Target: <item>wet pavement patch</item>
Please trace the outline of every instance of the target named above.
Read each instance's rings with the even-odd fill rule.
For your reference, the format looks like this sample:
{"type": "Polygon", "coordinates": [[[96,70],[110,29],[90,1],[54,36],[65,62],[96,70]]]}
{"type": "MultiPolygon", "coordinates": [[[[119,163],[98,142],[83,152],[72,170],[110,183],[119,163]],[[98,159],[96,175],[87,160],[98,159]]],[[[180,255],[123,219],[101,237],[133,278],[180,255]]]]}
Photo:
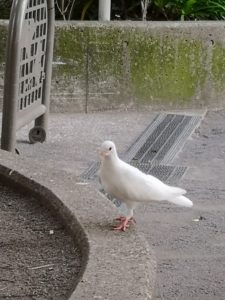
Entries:
{"type": "Polygon", "coordinates": [[[67,231],[58,218],[47,208],[40,203],[35,197],[21,194],[2,183],[0,185],[0,234],[1,238],[0,245],[0,299],[21,299],[25,300],[30,299],[57,299],[62,300],[68,298],[73,289],[81,267],[81,255],[72,237],[67,231]]]}

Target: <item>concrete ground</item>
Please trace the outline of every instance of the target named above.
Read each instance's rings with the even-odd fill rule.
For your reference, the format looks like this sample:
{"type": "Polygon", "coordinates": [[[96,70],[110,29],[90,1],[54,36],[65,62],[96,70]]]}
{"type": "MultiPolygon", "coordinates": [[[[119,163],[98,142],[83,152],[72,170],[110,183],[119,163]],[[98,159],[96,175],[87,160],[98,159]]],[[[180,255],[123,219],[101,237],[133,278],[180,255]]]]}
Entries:
{"type": "Polygon", "coordinates": [[[38,143],[31,146],[28,142],[28,133],[30,128],[32,128],[32,124],[26,126],[17,134],[18,140],[17,148],[21,155],[33,160],[38,160],[48,166],[63,170],[74,174],[77,176],[81,175],[90,165],[98,159],[98,155],[97,151],[102,142],[107,139],[113,140],[116,144],[119,152],[122,153],[129,147],[132,142],[145,128],[154,118],[155,113],[145,112],[103,112],[105,113],[82,114],[83,113],[69,114],[51,114],[50,118],[48,136],[48,141],[42,144],[38,143]]]}
{"type": "MultiPolygon", "coordinates": [[[[127,131],[132,134],[135,123],[135,114],[123,113],[119,114],[110,114],[82,115],[50,115],[50,126],[48,143],[31,145],[27,141],[28,128],[23,128],[18,134],[18,142],[17,146],[21,155],[12,155],[4,151],[0,151],[0,176],[6,177],[6,181],[13,181],[16,186],[22,186],[23,190],[35,191],[46,205],[52,207],[58,218],[62,219],[71,230],[71,234],[78,245],[82,256],[81,272],[79,274],[80,281],[74,280],[73,287],[77,289],[71,294],[70,300],[80,299],[105,299],[112,300],[133,299],[138,300],[151,299],[155,280],[156,271],[155,256],[141,233],[134,226],[125,235],[111,230],[115,223],[114,219],[118,213],[116,207],[90,184],[83,184],[77,176],[89,165],[91,160],[96,161],[97,157],[97,148],[103,134],[107,137],[111,131],[115,136],[118,132],[118,127],[119,118],[123,118],[119,125],[125,124],[132,125],[127,131]],[[126,277],[126,285],[123,284],[126,277]]],[[[125,141],[126,130],[124,128],[120,141],[125,141]]],[[[152,115],[146,115],[146,120],[151,121],[152,115]]],[[[139,120],[143,115],[139,113],[139,120]]],[[[51,294],[48,299],[53,299],[51,294]]]]}
{"type": "MultiPolygon", "coordinates": [[[[149,244],[155,251],[158,265],[157,286],[155,294],[157,299],[180,299],[184,300],[195,299],[224,299],[225,289],[224,279],[225,259],[225,220],[224,216],[225,204],[225,170],[224,165],[225,146],[224,111],[208,113],[199,128],[186,143],[184,148],[174,160],[174,164],[189,166],[188,172],[179,184],[188,190],[188,195],[194,202],[194,209],[186,209],[167,204],[152,203],[147,206],[142,206],[137,209],[136,216],[138,229],[143,232],[149,244]]],[[[111,139],[116,142],[120,153],[124,152],[136,137],[141,133],[154,117],[154,113],[147,111],[143,112],[116,112],[98,113],[85,115],[81,114],[68,115],[64,114],[54,114],[50,116],[49,137],[48,142],[41,144],[29,145],[27,141],[28,128],[23,128],[18,134],[18,147],[21,156],[27,157],[30,161],[39,159],[40,166],[54,168],[80,175],[93,162],[97,160],[96,150],[103,140],[111,139]]]]}
{"type": "Polygon", "coordinates": [[[224,299],[225,291],[225,280],[224,278],[225,262],[225,164],[224,159],[225,155],[225,110],[216,112],[208,112],[200,127],[187,142],[183,150],[178,155],[173,164],[188,166],[188,170],[184,177],[178,184],[188,190],[188,196],[194,203],[193,209],[185,209],[169,205],[162,206],[152,203],[152,205],[140,207],[137,212],[140,228],[144,233],[149,243],[156,253],[158,265],[158,276],[156,294],[156,299],[164,299],[168,300],[177,299],[188,300],[192,299],[207,300],[220,300],[224,299]]]}

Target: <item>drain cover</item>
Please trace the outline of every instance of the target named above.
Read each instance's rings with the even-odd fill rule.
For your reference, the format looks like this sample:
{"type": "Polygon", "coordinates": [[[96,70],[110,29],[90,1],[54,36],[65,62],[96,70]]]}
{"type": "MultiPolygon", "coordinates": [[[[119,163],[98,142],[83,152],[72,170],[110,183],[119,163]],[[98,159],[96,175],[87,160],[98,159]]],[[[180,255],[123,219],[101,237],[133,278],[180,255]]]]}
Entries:
{"type": "MultiPolygon", "coordinates": [[[[180,166],[162,165],[161,164],[157,165],[153,165],[149,163],[140,163],[134,160],[133,159],[130,163],[130,164],[136,167],[146,174],[149,174],[154,176],[165,182],[170,183],[175,183],[180,180],[185,173],[187,169],[187,167],[180,166]]],[[[98,163],[93,163],[90,168],[81,175],[82,179],[89,180],[94,180],[97,176],[97,172],[99,168],[100,164],[98,163]]]]}
{"type": "MultiPolygon", "coordinates": [[[[134,153],[132,160],[136,160],[143,163],[156,161],[158,163],[170,163],[173,159],[177,153],[183,146],[186,140],[192,133],[202,118],[198,116],[189,116],[169,114],[160,117],[160,122],[155,126],[153,131],[150,126],[148,130],[149,132],[148,136],[143,143],[143,139],[140,138],[139,141],[135,141],[135,143],[130,147],[129,151],[134,153]],[[138,149],[135,154],[132,148],[138,149]]],[[[142,135],[147,135],[146,130],[142,135]]],[[[130,152],[126,155],[130,157],[130,152]]]]}
{"type": "Polygon", "coordinates": [[[85,171],[81,174],[81,178],[87,180],[92,180],[97,176],[97,172],[99,168],[100,164],[101,163],[98,162],[94,163],[85,171]]]}
{"type": "Polygon", "coordinates": [[[145,173],[148,174],[152,175],[156,177],[164,182],[173,183],[177,182],[183,176],[187,169],[187,167],[179,166],[164,165],[158,164],[160,165],[155,165],[147,163],[140,163],[136,161],[131,161],[131,165],[135,166],[136,167],[145,173]]]}

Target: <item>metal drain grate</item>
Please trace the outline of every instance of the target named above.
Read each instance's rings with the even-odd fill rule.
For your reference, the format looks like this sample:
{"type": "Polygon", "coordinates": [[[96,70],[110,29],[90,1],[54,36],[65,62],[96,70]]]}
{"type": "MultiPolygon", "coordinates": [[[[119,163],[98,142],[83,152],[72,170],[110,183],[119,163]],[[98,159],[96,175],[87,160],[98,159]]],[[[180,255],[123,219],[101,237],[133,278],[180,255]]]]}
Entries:
{"type": "Polygon", "coordinates": [[[97,176],[97,172],[100,166],[100,162],[95,162],[97,163],[93,163],[86,171],[81,174],[81,178],[85,180],[92,180],[97,176]]]}
{"type": "Polygon", "coordinates": [[[183,167],[179,166],[180,167],[175,166],[161,165],[157,165],[159,166],[155,166],[150,170],[150,174],[158,178],[164,182],[172,184],[178,182],[182,177],[185,173],[187,169],[187,167],[183,167]]]}
{"type": "Polygon", "coordinates": [[[147,163],[140,163],[136,161],[131,161],[131,165],[135,166],[136,167],[145,173],[148,174],[152,175],[156,177],[164,182],[174,183],[178,181],[182,178],[187,169],[187,167],[180,166],[162,165],[154,165],[147,163]]]}
{"type": "MultiPolygon", "coordinates": [[[[171,163],[177,153],[183,146],[186,140],[192,133],[199,124],[201,120],[201,116],[192,116],[169,114],[159,114],[129,148],[124,155],[121,156],[125,161],[145,172],[154,176],[165,182],[174,183],[178,181],[184,174],[188,167],[166,165],[171,163]]],[[[92,180],[96,177],[96,173],[99,167],[99,163],[94,163],[90,168],[81,175],[81,178],[87,180],[92,180]]]]}
{"type": "Polygon", "coordinates": [[[189,167],[180,166],[176,166],[173,170],[173,171],[167,181],[167,183],[172,184],[176,184],[184,175],[188,168],[189,167]]]}
{"type": "MultiPolygon", "coordinates": [[[[173,120],[173,116],[171,115],[167,115],[164,119],[155,129],[149,136],[143,145],[132,159],[137,160],[144,162],[148,161],[151,159],[146,160],[146,156],[150,156],[154,157],[154,153],[158,153],[158,151],[161,147],[161,145],[165,142],[166,138],[170,133],[173,129],[173,127],[177,120],[173,120]],[[164,133],[164,135],[161,134],[164,133]],[[167,126],[170,125],[172,126],[167,126]]],[[[179,118],[180,120],[180,116],[178,116],[179,118]]]]}
{"type": "MultiPolygon", "coordinates": [[[[196,116],[189,116],[169,114],[168,115],[164,115],[164,119],[160,118],[161,122],[151,131],[151,126],[149,127],[150,131],[147,138],[144,143],[139,141],[144,141],[140,139],[137,141],[130,147],[129,152],[133,152],[132,147],[137,149],[139,143],[139,148],[133,156],[131,160],[136,160],[144,163],[156,161],[154,162],[159,163],[170,163],[181,148],[186,140],[191,134],[199,123],[202,117],[196,116]]],[[[142,133],[146,136],[147,132],[142,133]]],[[[130,154],[127,155],[130,156],[130,154]]]]}
{"type": "Polygon", "coordinates": [[[170,145],[167,145],[167,150],[163,157],[161,161],[161,163],[166,164],[172,162],[172,161],[180,150],[181,150],[185,143],[187,139],[191,136],[195,129],[199,126],[202,119],[202,117],[200,116],[185,116],[185,118],[183,121],[183,123],[178,126],[176,131],[174,137],[170,137],[170,145]]]}
{"type": "MultiPolygon", "coordinates": [[[[172,183],[174,183],[180,180],[185,173],[187,169],[187,167],[180,166],[162,165],[153,165],[149,163],[140,163],[134,160],[130,162],[130,164],[136,167],[146,174],[150,174],[156,177],[165,182],[172,183]]],[[[87,180],[94,180],[97,176],[97,172],[99,168],[100,164],[98,163],[93,163],[90,168],[81,175],[81,178],[87,180]]]]}
{"type": "Polygon", "coordinates": [[[128,149],[124,155],[123,154],[123,159],[128,162],[131,161],[139,150],[144,144],[148,138],[155,130],[160,124],[164,120],[165,116],[164,114],[158,114],[154,119],[147,127],[143,132],[134,142],[128,149]]]}

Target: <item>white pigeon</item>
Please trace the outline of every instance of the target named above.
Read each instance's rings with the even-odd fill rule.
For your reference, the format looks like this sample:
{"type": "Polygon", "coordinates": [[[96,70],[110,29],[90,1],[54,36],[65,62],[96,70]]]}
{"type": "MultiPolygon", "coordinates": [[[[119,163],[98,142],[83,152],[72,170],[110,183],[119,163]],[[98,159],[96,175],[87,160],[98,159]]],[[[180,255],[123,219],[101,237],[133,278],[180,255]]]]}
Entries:
{"type": "Polygon", "coordinates": [[[133,221],[133,211],[137,204],[142,202],[157,201],[163,201],[165,200],[175,204],[187,207],[193,207],[193,202],[183,195],[187,192],[184,189],[167,185],[154,176],[146,174],[134,167],[121,160],[118,156],[115,144],[111,141],[104,141],[100,148],[100,156],[101,162],[99,174],[101,183],[105,191],[126,204],[128,211],[127,216],[116,218],[122,222],[116,227],[113,229],[125,231],[129,226],[129,221],[133,221]]]}

